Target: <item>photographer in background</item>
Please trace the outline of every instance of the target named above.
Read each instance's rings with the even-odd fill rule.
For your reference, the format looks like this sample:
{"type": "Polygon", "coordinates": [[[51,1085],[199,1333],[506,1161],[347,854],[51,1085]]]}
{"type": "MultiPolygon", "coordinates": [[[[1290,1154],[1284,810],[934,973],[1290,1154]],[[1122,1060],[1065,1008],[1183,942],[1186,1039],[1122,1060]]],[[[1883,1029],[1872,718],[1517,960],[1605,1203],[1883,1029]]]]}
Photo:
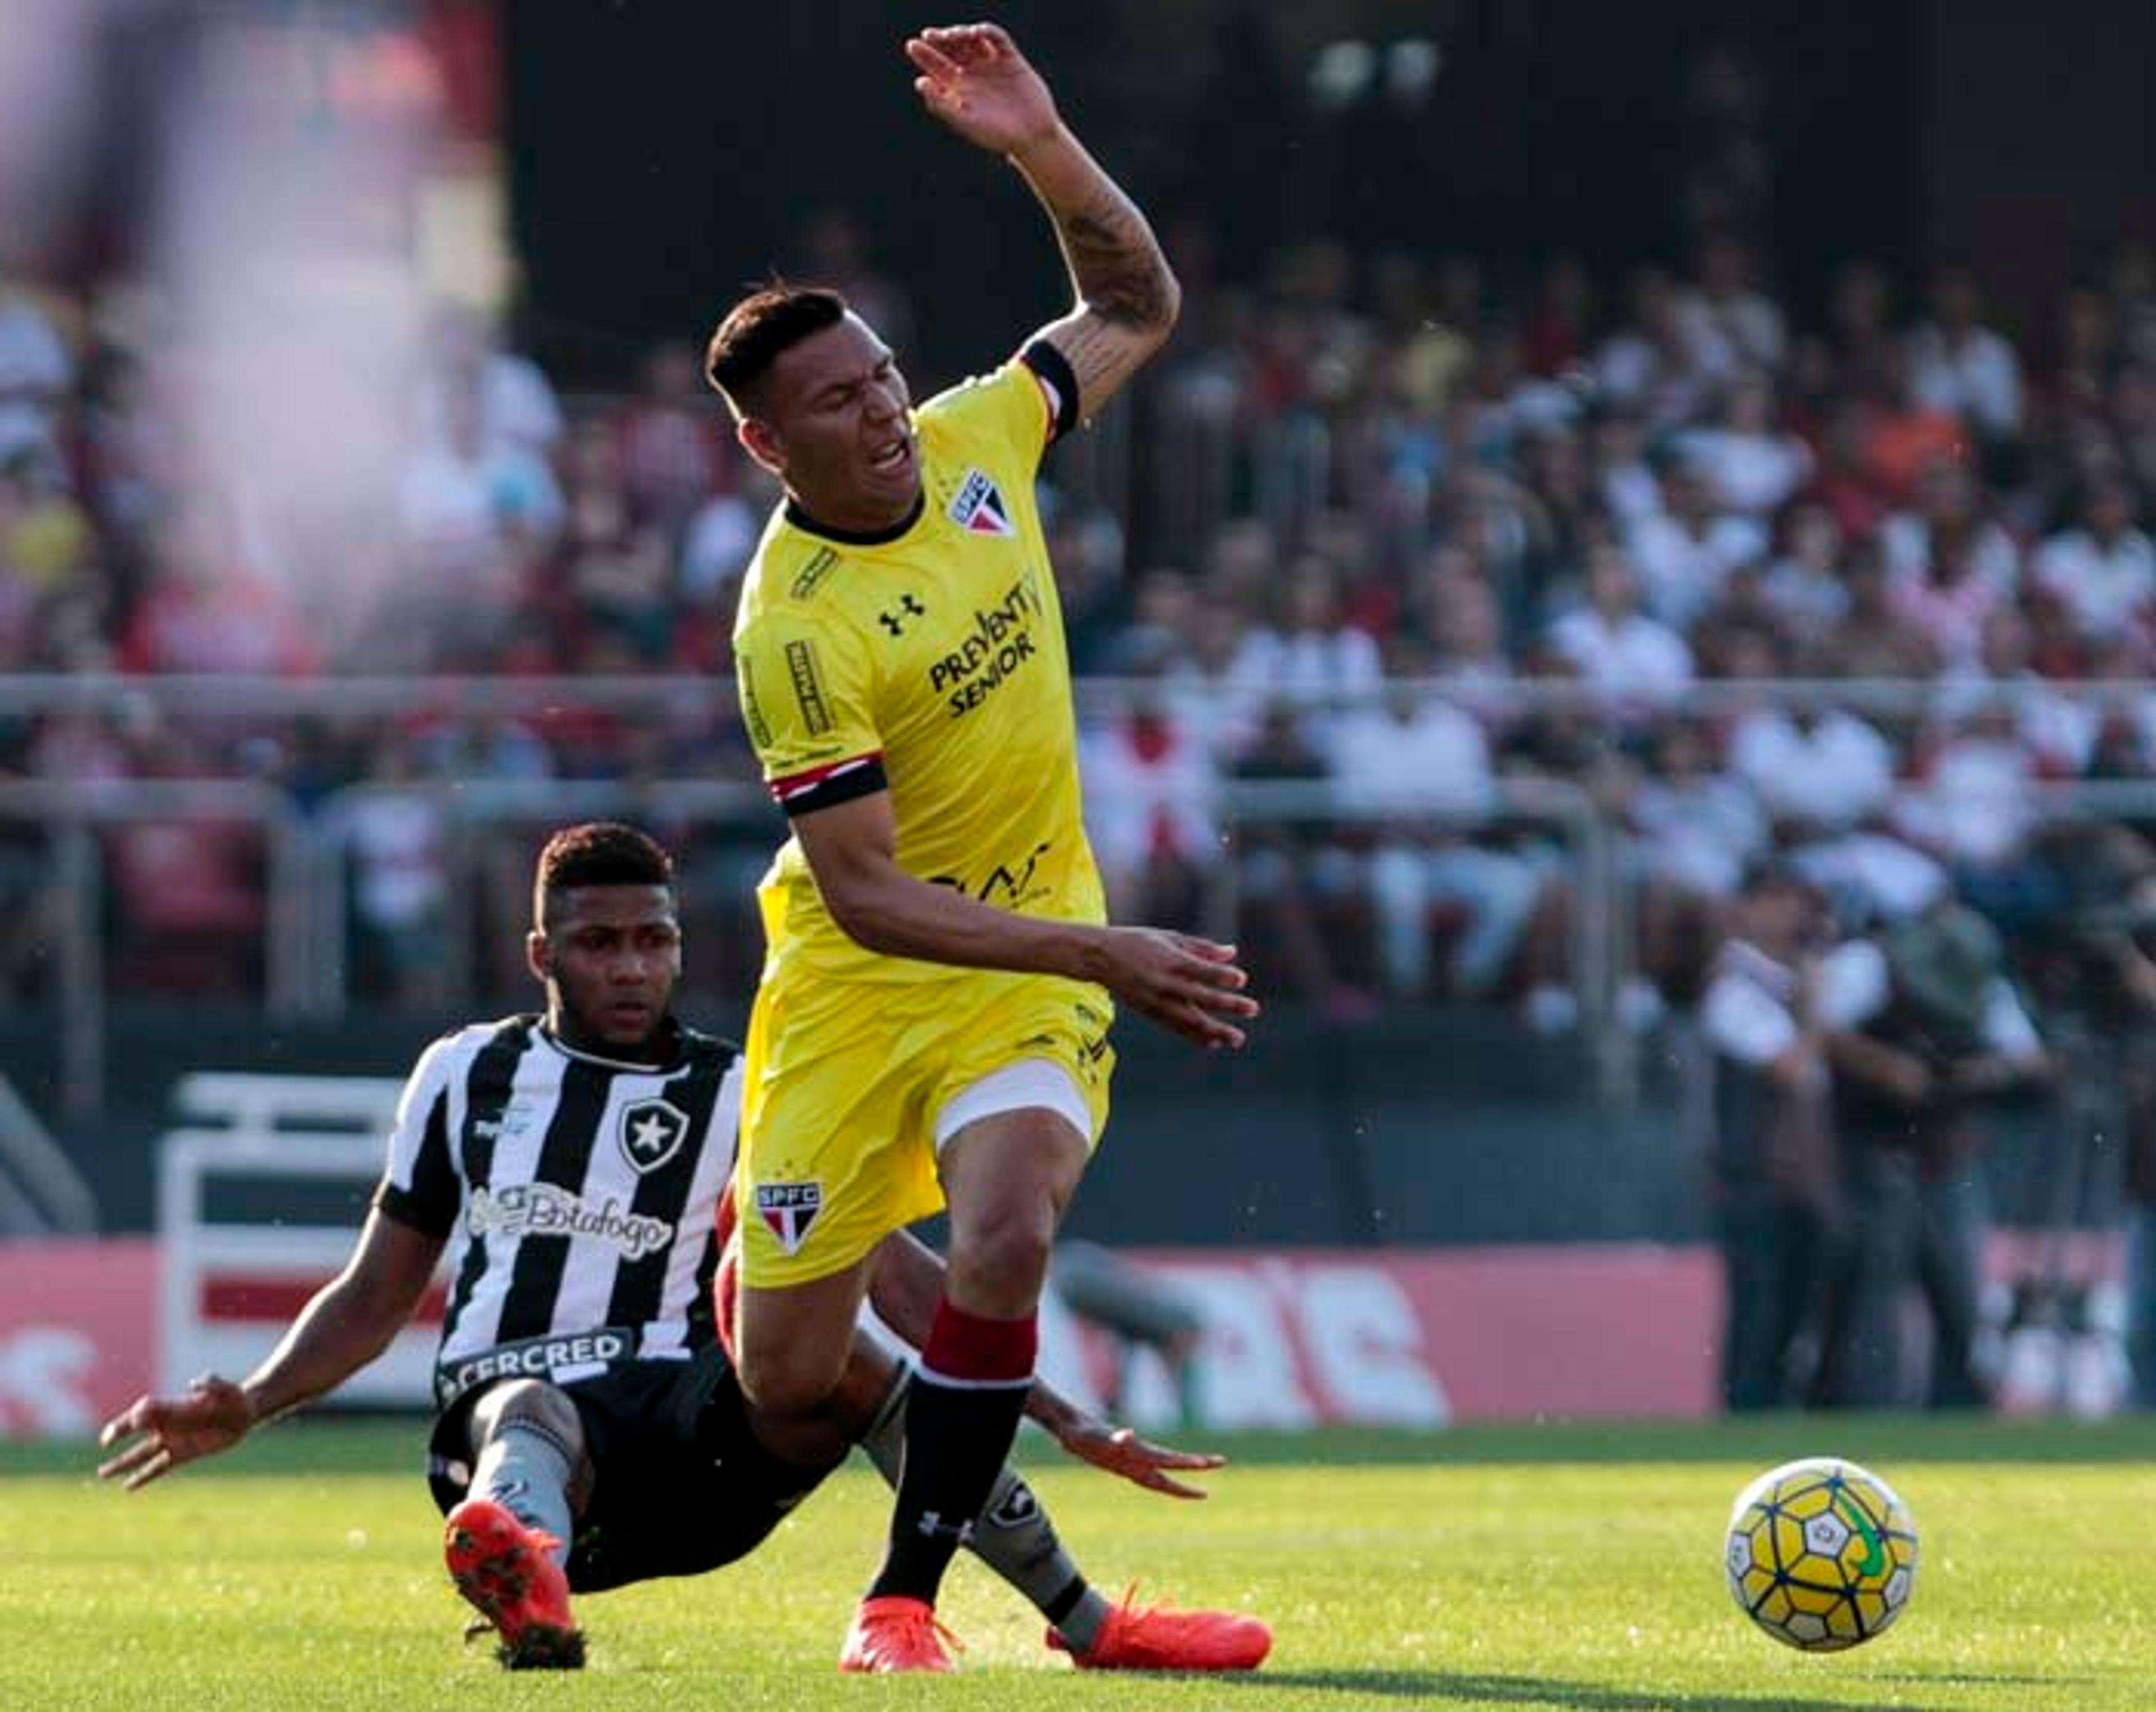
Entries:
{"type": "Polygon", "coordinates": [[[2036,848],[2053,879],[2054,909],[2018,936],[2026,988],[2062,1068],[2056,1156],[2046,1159],[2021,1222],[2030,1228],[2016,1252],[2010,1305],[2004,1315],[2003,1407],[2065,1409],[2080,1416],[2107,1415],[2126,1402],[2156,1407],[2156,852],[2138,833],[2119,825],[2069,823],[2042,834],[2036,848]]]}
{"type": "Polygon", "coordinates": [[[1814,1401],[1827,1406],[1876,1407],[1900,1402],[1899,1303],[1909,1283],[1920,1284],[1931,1316],[1933,1348],[1924,1402],[1933,1408],[1984,1407],[1989,1391],[1974,1360],[1988,1206],[1979,1160],[1985,1104],[2048,1080],[2051,1061],[2007,973],[2002,942],[1987,921],[1948,897],[1922,911],[1835,949],[1822,964],[1821,1002],[1849,1199],[1850,1226],[1814,1401]]]}
{"type": "Polygon", "coordinates": [[[1712,1166],[1725,1290],[1722,1379],[1724,1407],[1731,1412],[1790,1407],[1804,1396],[1844,1222],[1831,1120],[1828,1067],[1818,1009],[1820,958],[1827,923],[1822,895],[1792,867],[1770,859],[1748,868],[1730,905],[1727,935],[1713,960],[1700,1012],[1701,1033],[1712,1056],[1712,1166]]]}

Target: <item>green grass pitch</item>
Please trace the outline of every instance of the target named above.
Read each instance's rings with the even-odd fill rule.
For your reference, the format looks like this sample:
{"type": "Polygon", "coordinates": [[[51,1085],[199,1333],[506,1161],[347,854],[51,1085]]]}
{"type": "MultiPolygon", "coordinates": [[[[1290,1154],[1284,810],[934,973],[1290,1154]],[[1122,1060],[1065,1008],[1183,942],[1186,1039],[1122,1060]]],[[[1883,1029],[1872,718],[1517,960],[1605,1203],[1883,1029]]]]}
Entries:
{"type": "Polygon", "coordinates": [[[1623,1712],[1906,1708],[2107,1712],[2156,1703],[2156,1422],[2087,1428],[1817,1419],[1704,1428],[1549,1428],[1240,1441],[1209,1503],[1182,1506],[1121,1486],[1029,1440],[1022,1453],[1088,1571],[1112,1592],[1134,1576],[1158,1595],[1257,1610],[1277,1627],[1274,1658],[1250,1681],[1085,1677],[1045,1651],[1032,1615],[974,1565],[956,1572],[944,1613],[967,1644],[963,1677],[923,1684],[839,1679],[832,1666],[846,1616],[875,1557],[885,1496],[865,1471],[841,1474],[753,1560],[700,1581],[654,1584],[582,1602],[592,1665],[579,1679],[507,1675],[460,1638],[463,1612],[440,1568],[437,1521],[415,1468],[423,1435],[416,1423],[294,1424],[131,1498],[89,1480],[89,1447],[0,1447],[0,1708],[511,1707],[783,1709],[860,1706],[1218,1708],[1259,1712],[1416,1705],[1623,1712]],[[1794,1654],[1751,1630],[1723,1590],[1719,1552],[1727,1508],[1745,1479],[1775,1461],[1824,1453],[1866,1462],[1897,1486],[1922,1528],[1923,1565],[1910,1612],[1876,1643],[1831,1658],[1794,1654]]]}

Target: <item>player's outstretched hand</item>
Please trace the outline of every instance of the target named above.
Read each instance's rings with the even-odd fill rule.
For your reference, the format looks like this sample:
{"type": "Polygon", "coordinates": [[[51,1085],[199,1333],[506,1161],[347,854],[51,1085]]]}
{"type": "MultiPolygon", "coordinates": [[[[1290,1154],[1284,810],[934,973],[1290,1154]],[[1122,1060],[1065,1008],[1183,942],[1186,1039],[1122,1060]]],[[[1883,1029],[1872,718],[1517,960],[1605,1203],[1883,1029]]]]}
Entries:
{"type": "Polygon", "coordinates": [[[1236,948],[1179,932],[1147,928],[1111,928],[1105,946],[1108,966],[1099,978],[1119,1000],[1152,1020],[1208,1048],[1240,1048],[1246,1038],[1240,1023],[1255,1017],[1260,1007],[1247,993],[1248,975],[1235,961],[1236,948]]]}
{"type": "Polygon", "coordinates": [[[1217,1453],[1188,1452],[1157,1445],[1140,1438],[1129,1427],[1116,1428],[1083,1414],[1059,1427],[1055,1435],[1061,1446],[1074,1457],[1154,1492],[1184,1499],[1202,1499],[1209,1494],[1174,1478],[1173,1472],[1210,1471],[1225,1466],[1227,1458],[1217,1453]]]}
{"type": "Polygon", "coordinates": [[[914,85],[927,109],[969,142],[993,152],[1009,155],[1053,134],[1060,122],[1050,89],[1004,29],[991,23],[927,28],[906,41],[904,51],[918,72],[914,85]]]}
{"type": "Polygon", "coordinates": [[[239,1385],[211,1374],[194,1380],[186,1395],[176,1397],[143,1397],[103,1425],[100,1444],[109,1448],[124,1440],[132,1440],[96,1469],[99,1478],[107,1479],[124,1477],[126,1489],[134,1490],[188,1462],[228,1449],[244,1438],[253,1424],[252,1412],[239,1385]]]}

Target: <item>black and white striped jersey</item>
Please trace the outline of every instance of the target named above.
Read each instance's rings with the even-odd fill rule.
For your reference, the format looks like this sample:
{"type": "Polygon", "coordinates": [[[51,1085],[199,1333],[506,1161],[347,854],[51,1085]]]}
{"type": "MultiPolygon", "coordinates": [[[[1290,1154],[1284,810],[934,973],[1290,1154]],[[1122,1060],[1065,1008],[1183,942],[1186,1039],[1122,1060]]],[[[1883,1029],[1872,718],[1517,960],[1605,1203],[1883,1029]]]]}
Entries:
{"type": "Polygon", "coordinates": [[[435,1042],[420,1058],[403,1090],[376,1203],[383,1213],[424,1233],[449,1238],[450,1283],[437,1366],[437,1397],[444,1404],[475,1383],[511,1374],[546,1375],[562,1383],[624,1359],[684,1359],[714,1337],[711,1282],[718,1261],[715,1211],[734,1165],[742,1072],[737,1048],[679,1025],[673,1062],[661,1069],[604,1058],[565,1046],[533,1015],[465,1028],[435,1042]]]}

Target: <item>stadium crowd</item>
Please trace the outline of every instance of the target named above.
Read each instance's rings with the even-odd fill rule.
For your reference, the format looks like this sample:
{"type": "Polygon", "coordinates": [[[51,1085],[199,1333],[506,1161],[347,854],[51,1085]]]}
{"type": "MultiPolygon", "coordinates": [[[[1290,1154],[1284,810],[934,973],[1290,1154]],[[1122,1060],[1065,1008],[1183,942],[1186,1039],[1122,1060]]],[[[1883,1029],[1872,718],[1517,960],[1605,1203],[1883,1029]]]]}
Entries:
{"type": "MultiPolygon", "coordinates": [[[[1253,284],[1211,278],[1202,234],[1186,233],[1184,327],[1135,410],[1129,504],[1109,505],[1084,482],[1046,495],[1078,670],[1128,692],[1088,705],[1096,839],[1119,906],[1165,920],[1192,920],[1228,843],[1212,804],[1223,782],[1331,778],[1354,817],[1240,829],[1231,864],[1245,909],[1269,912],[1278,980],[1349,1013],[1384,995],[1504,992],[1561,1024],[1568,891],[1542,831],[1491,818],[1501,782],[1530,776],[1579,781],[1631,834],[1643,966],[1666,991],[1699,974],[1711,915],[1763,851],[1799,843],[1892,912],[1950,885],[1996,916],[2041,902],[2024,786],[2038,780],[2156,776],[2156,695],[2070,696],[2066,683],[2145,679],[2156,650],[2156,556],[2146,525],[2156,474],[2156,260],[2133,244],[2059,297],[2051,324],[2012,337],[1987,320],[1978,281],[1952,263],[1907,283],[1861,259],[1841,266],[1817,325],[1774,295],[1743,241],[1708,230],[1686,264],[1601,281],[1563,255],[1525,280],[1488,274],[1471,257],[1358,254],[1323,240],[1280,253],[1253,284]],[[1797,679],[1921,683],[1914,700],[1686,695],[1688,686],[1797,679]]],[[[13,673],[726,677],[732,599],[772,494],[732,441],[685,343],[653,351],[624,396],[568,400],[470,310],[441,310],[411,380],[406,443],[384,451],[364,515],[291,518],[198,433],[215,366],[162,328],[141,293],[66,297],[16,278],[0,288],[0,670],[13,673]]],[[[539,716],[465,719],[422,706],[394,720],[174,720],[143,700],[13,720],[0,734],[0,770],[37,778],[270,777],[311,804],[348,782],[454,777],[752,777],[730,710],[721,698],[664,720],[564,703],[539,716]]],[[[383,797],[353,833],[358,926],[393,990],[446,881],[439,826],[383,797]]],[[[229,932],[251,918],[245,843],[205,826],[121,838],[120,892],[229,932]]],[[[804,264],[910,325],[904,295],[868,263],[852,222],[816,222],[804,264]]],[[[11,976],[35,963],[28,929],[8,951],[11,976]]],[[[1643,981],[1627,1003],[1649,1016],[1661,997],[1643,981]]]]}
{"type": "MultiPolygon", "coordinates": [[[[1985,1216],[1969,1165],[1998,1101],[2061,1087],[2082,1133],[2128,1136],[2134,1199],[2156,1206],[2156,812],[2123,798],[2097,822],[2047,816],[2036,787],[2080,780],[2156,782],[2156,251],[2125,242],[2015,323],[1994,317],[1976,270],[1949,257],[1903,272],[1852,255],[1814,300],[1787,290],[1761,237],[1775,163],[1743,59],[1706,49],[1690,74],[1670,260],[1609,275],[1560,249],[1531,268],[1401,243],[1415,187],[1364,200],[1386,228],[1253,250],[1188,216],[1164,234],[1185,290],[1181,326],[1113,422],[1050,459],[1042,496],[1081,691],[1090,829],[1119,916],[1234,930],[1261,982],[1348,1023],[1404,999],[1503,1003],[1553,1032],[1576,1021],[1583,877],[1520,785],[1577,788],[1620,837],[1628,1026],[1681,1012],[1713,1064],[1717,1208],[1732,1318],[1723,1379],[1732,1407],[1908,1397],[1890,1327],[1912,1279],[1932,1307],[1931,1401],[1962,1405],[2010,1388],[1975,1262],[1985,1216]],[[1318,786],[1317,814],[1235,807],[1235,790],[1318,786]]],[[[445,926],[478,927],[478,984],[509,993],[524,982],[515,917],[454,899],[517,900],[525,838],[466,836],[444,792],[483,782],[721,780],[752,788],[757,775],[728,693],[732,607],[774,490],[737,449],[690,341],[660,345],[593,394],[572,396],[480,313],[444,305],[417,341],[393,433],[340,434],[341,480],[287,494],[241,450],[293,420],[236,394],[262,361],[233,362],[143,284],[71,289],[0,261],[0,678],[271,678],[320,684],[319,713],[270,717],[148,693],[12,700],[0,714],[0,781],[262,780],[343,841],[352,989],[435,1009],[449,1002],[445,926]],[[475,710],[454,681],[557,684],[518,711],[475,710]],[[339,681],[389,677],[437,682],[389,715],[339,681]],[[709,685],[636,703],[577,684],[709,685]]],[[[122,823],[105,833],[109,980],[135,992],[248,995],[266,984],[264,848],[253,827],[201,819],[122,823]]],[[[653,797],[641,818],[678,853],[701,986],[737,1001],[754,981],[758,930],[748,893],[779,829],[775,812],[699,823],[653,797]]],[[[51,992],[65,900],[38,820],[0,814],[0,993],[51,992]]],[[[920,360],[917,315],[845,209],[806,221],[784,271],[844,290],[891,339],[919,394],[947,380],[920,360]]],[[[2054,1330],[2092,1313],[2090,1278],[2025,1268],[2054,1330]]],[[[2034,1222],[2104,1224],[2093,1161],[2073,1160],[2076,1206],[2041,1202],[2034,1222]]],[[[1414,149],[1345,149],[1347,177],[1415,171],[1414,149]]],[[[2156,1241],[2143,1243],[2140,1336],[2156,1341],[2156,1241]]],[[[2139,1361],[2143,1402],[2156,1402],[2156,1346],[2139,1361]]]]}

